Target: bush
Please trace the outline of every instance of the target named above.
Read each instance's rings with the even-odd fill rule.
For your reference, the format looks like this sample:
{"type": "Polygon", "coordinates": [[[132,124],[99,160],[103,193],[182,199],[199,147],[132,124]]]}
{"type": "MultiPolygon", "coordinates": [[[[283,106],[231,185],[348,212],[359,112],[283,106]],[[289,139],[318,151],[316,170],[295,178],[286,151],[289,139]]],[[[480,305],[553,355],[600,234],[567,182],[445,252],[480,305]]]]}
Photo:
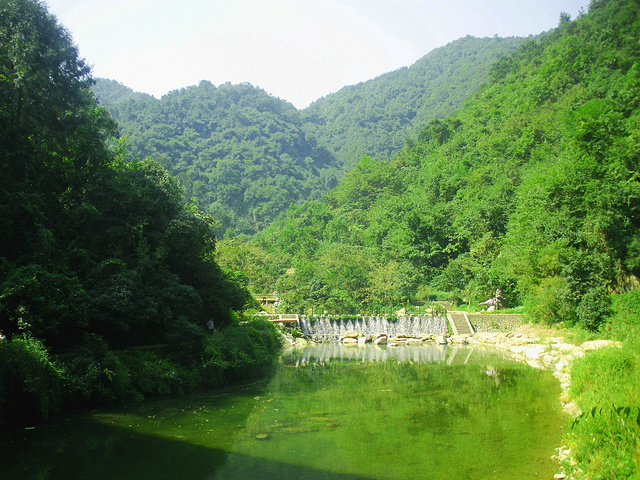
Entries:
{"type": "Polygon", "coordinates": [[[613,347],[592,352],[574,362],[571,373],[572,379],[571,393],[585,414],[575,422],[570,435],[574,458],[587,477],[593,479],[640,478],[640,412],[638,408],[640,401],[637,378],[640,367],[640,359],[634,347],[626,343],[623,348],[613,347]]]}
{"type": "Polygon", "coordinates": [[[259,318],[237,325],[231,325],[222,330],[215,332],[213,336],[205,341],[202,365],[209,381],[215,378],[227,381],[252,377],[263,372],[265,367],[271,366],[282,345],[281,338],[276,326],[268,320],[259,318]],[[214,373],[215,369],[220,369],[220,372],[214,373]]]}
{"type": "Polygon", "coordinates": [[[60,411],[62,407],[63,393],[63,377],[62,370],[51,361],[49,354],[41,341],[27,335],[13,337],[13,341],[0,343],[0,420],[20,422],[45,420],[51,415],[60,411]]]}
{"type": "Polygon", "coordinates": [[[190,390],[197,386],[193,373],[171,358],[167,358],[152,352],[131,350],[120,354],[120,360],[127,367],[137,394],[141,396],[145,395],[163,395],[180,394],[190,390]]]}
{"type": "Polygon", "coordinates": [[[139,397],[134,388],[129,370],[120,360],[116,354],[110,350],[105,341],[97,335],[90,334],[85,336],[80,346],[72,351],[69,360],[65,358],[61,362],[64,368],[69,402],[74,405],[80,405],[111,402],[139,397]]]}

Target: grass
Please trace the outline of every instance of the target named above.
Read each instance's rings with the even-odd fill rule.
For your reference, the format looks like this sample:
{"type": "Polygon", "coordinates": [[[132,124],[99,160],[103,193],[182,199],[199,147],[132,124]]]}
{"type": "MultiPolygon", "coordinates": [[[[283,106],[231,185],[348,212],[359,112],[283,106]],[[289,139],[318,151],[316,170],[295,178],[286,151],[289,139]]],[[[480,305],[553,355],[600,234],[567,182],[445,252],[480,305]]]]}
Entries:
{"type": "Polygon", "coordinates": [[[613,297],[614,314],[603,329],[600,336],[623,342],[621,347],[611,347],[592,352],[574,362],[571,373],[572,381],[571,396],[585,414],[572,427],[567,436],[567,443],[571,447],[574,464],[565,466],[576,479],[587,478],[591,480],[640,479],[640,291],[634,291],[613,297]]]}

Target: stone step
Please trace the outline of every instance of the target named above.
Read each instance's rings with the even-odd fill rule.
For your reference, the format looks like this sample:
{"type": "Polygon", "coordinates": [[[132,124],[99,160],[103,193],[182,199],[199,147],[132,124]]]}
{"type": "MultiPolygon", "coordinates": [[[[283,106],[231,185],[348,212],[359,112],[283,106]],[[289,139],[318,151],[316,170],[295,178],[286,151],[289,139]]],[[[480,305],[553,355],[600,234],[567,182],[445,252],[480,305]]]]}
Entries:
{"type": "Polygon", "coordinates": [[[463,313],[451,312],[447,315],[449,315],[455,333],[459,335],[473,335],[474,333],[470,326],[468,321],[463,313]]]}

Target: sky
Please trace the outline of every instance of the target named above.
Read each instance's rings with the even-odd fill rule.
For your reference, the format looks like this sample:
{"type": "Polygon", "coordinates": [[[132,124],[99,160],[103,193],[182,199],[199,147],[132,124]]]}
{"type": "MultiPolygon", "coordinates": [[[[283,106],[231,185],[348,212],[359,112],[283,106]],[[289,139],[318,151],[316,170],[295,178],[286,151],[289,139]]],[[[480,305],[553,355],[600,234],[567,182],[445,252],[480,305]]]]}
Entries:
{"type": "Polygon", "coordinates": [[[353,85],[414,63],[432,50],[467,35],[478,37],[534,35],[558,26],[561,11],[575,17],[588,7],[589,0],[145,0],[44,0],[49,10],[72,35],[81,55],[92,67],[94,76],[113,79],[137,91],[160,97],[171,91],[207,80],[215,84],[248,82],[301,109],[347,85],[353,85]]]}

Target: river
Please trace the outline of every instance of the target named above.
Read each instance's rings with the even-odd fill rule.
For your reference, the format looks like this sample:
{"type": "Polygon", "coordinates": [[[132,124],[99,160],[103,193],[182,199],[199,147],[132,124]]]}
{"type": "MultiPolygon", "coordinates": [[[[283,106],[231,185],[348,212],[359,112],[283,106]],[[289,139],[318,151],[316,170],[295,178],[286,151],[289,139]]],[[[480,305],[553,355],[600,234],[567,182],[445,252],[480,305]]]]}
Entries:
{"type": "Polygon", "coordinates": [[[466,479],[470,480],[552,478],[558,467],[550,458],[561,439],[564,419],[558,397],[561,388],[552,374],[511,360],[504,352],[485,348],[426,345],[391,347],[346,347],[333,343],[285,351],[270,377],[253,382],[177,398],[154,399],[140,403],[79,413],[44,425],[0,432],[0,479],[76,480],[161,479],[219,480],[252,479],[410,480],[466,479]]]}

